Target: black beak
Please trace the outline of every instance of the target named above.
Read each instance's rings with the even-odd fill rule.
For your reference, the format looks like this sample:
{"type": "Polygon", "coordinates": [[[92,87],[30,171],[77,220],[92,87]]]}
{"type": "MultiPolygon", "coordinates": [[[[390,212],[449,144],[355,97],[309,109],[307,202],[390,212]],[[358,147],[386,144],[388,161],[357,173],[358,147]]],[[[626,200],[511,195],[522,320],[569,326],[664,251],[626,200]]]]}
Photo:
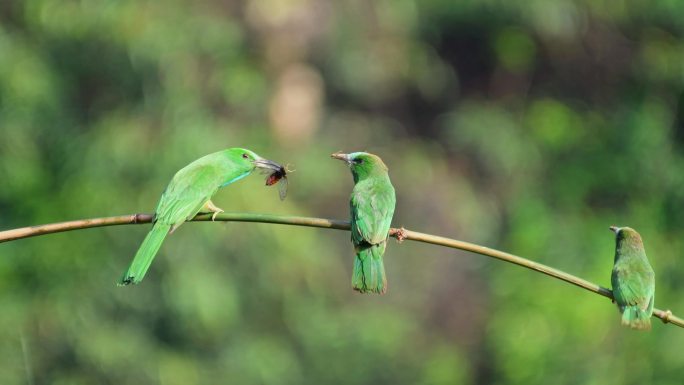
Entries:
{"type": "Polygon", "coordinates": [[[273,161],[267,159],[263,159],[261,158],[256,160],[255,159],[254,163],[256,167],[261,169],[277,171],[283,169],[283,166],[273,161]]]}
{"type": "Polygon", "coordinates": [[[620,229],[619,227],[615,226],[610,226],[609,229],[615,233],[617,234],[620,229]]]}
{"type": "Polygon", "coordinates": [[[351,161],[348,154],[340,153],[342,152],[332,153],[331,156],[332,158],[344,161],[349,164],[351,163],[351,161]]]}

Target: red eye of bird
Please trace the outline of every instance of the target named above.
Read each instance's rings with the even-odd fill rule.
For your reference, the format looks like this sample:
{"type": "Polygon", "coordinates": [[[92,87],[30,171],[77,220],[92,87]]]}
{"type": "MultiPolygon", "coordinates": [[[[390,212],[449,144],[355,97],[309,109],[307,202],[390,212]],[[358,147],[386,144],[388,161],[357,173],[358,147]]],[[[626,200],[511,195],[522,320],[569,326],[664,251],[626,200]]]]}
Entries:
{"type": "Polygon", "coordinates": [[[244,153],[243,153],[242,157],[245,159],[248,159],[249,158],[248,154],[244,153]]]}

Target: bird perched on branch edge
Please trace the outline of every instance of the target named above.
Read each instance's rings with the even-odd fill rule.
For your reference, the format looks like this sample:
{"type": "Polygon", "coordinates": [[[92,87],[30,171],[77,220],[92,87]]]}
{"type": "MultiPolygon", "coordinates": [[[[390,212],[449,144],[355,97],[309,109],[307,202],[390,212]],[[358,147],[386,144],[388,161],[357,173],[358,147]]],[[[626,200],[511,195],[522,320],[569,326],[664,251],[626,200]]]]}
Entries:
{"type": "Polygon", "coordinates": [[[647,330],[651,328],[650,319],[653,313],[655,290],[655,274],[647,258],[641,236],[633,228],[610,226],[610,230],[616,234],[616,248],[611,278],[612,288],[614,300],[617,305],[622,316],[621,323],[634,329],[647,330]]]}
{"type": "Polygon", "coordinates": [[[280,170],[282,166],[270,160],[264,159],[252,151],[241,148],[231,148],[207,155],[192,162],[177,172],[172,179],[163,193],[156,208],[152,228],[139,248],[131,264],[119,281],[119,285],[137,284],[142,280],[166,236],[172,233],[187,220],[192,219],[197,213],[213,213],[212,221],[218,213],[225,211],[213,204],[211,197],[221,188],[239,180],[251,174],[257,168],[272,171],[280,170]]]}

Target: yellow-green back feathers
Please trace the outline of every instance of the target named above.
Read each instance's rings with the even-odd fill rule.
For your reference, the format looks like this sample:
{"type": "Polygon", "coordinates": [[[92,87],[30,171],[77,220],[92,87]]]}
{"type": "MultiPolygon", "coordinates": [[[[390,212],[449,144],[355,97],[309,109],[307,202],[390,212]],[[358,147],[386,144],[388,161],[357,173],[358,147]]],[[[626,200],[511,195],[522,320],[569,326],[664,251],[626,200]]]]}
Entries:
{"type": "Polygon", "coordinates": [[[387,167],[378,156],[364,152],[358,152],[347,154],[336,153],[331,156],[344,161],[349,165],[355,184],[350,200],[351,224],[351,237],[356,253],[352,277],[352,288],[362,293],[385,293],[387,289],[387,282],[382,258],[386,247],[386,242],[396,203],[395,191],[390,181],[387,167]]]}
{"type": "Polygon", "coordinates": [[[633,228],[611,226],[610,228],[616,235],[616,249],[611,279],[614,299],[622,316],[622,324],[638,330],[647,330],[651,328],[650,318],[653,313],[655,289],[655,279],[654,272],[648,261],[641,237],[633,228]]]}

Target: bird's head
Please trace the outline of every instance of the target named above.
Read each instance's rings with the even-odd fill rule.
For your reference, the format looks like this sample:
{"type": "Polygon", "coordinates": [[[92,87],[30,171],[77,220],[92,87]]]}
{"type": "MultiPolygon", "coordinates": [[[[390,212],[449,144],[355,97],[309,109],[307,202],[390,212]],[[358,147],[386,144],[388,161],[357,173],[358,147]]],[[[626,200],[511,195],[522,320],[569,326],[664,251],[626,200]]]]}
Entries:
{"type": "Polygon", "coordinates": [[[629,227],[624,227],[610,226],[609,229],[615,233],[616,237],[616,241],[618,245],[622,244],[624,242],[635,246],[643,244],[641,237],[639,233],[633,229],[629,227]]]}
{"type": "Polygon", "coordinates": [[[331,155],[331,157],[346,162],[349,166],[353,175],[355,182],[357,182],[369,176],[378,175],[386,175],[388,171],[387,167],[384,163],[381,158],[376,155],[365,152],[356,152],[347,154],[338,152],[331,155]]]}
{"type": "Polygon", "coordinates": [[[281,169],[281,165],[273,161],[261,157],[252,151],[244,148],[232,148],[225,151],[230,160],[239,167],[245,170],[245,172],[250,172],[257,168],[269,171],[273,171],[281,169]]]}

